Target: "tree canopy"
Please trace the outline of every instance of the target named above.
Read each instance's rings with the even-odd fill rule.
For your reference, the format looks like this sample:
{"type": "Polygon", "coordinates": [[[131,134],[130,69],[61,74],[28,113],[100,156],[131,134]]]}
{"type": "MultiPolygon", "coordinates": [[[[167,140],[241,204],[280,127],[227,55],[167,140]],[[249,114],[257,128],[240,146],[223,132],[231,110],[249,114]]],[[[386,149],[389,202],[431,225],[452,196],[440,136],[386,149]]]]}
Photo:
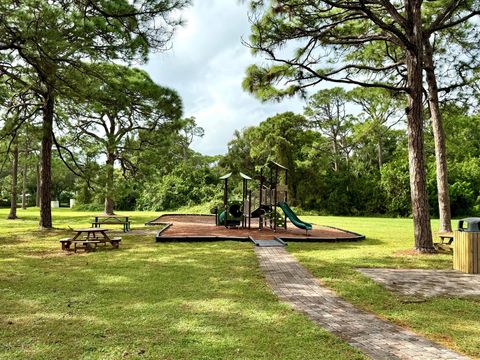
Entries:
{"type": "Polygon", "coordinates": [[[145,61],[151,49],[162,50],[167,48],[174,30],[181,23],[177,11],[188,5],[189,0],[107,1],[62,1],[29,0],[25,1],[0,1],[0,39],[1,75],[33,90],[41,99],[41,109],[43,116],[43,124],[41,178],[41,207],[40,226],[48,228],[52,226],[50,206],[52,136],[54,129],[54,118],[56,98],[61,95],[64,88],[74,90],[67,74],[73,71],[85,72],[87,62],[123,60],[128,61],[136,60],[145,61]]]}

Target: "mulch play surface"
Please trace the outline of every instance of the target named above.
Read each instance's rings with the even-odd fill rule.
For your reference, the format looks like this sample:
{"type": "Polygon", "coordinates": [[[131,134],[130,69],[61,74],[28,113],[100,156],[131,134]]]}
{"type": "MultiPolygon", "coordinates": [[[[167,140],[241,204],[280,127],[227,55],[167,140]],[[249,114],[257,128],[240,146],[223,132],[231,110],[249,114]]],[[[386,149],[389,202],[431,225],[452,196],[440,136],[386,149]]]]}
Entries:
{"type": "Polygon", "coordinates": [[[223,226],[215,226],[215,217],[207,215],[164,215],[148,223],[153,225],[167,223],[172,225],[162,232],[160,236],[165,238],[172,237],[186,238],[191,237],[243,237],[248,238],[249,236],[256,240],[271,240],[275,238],[280,238],[284,240],[305,239],[305,241],[312,240],[334,241],[339,240],[359,240],[364,238],[361,235],[342,230],[324,226],[314,225],[314,228],[308,232],[308,238],[304,230],[297,228],[290,222],[287,223],[287,230],[278,227],[275,233],[267,227],[260,231],[258,218],[251,220],[251,229],[233,228],[226,228],[223,226]]]}

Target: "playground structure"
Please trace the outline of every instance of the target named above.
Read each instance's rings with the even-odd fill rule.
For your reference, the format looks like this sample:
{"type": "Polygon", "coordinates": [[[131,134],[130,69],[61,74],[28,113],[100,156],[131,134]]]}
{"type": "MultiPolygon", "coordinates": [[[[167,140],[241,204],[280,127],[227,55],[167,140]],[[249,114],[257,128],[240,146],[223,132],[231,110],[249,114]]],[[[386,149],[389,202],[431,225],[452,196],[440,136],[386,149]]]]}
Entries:
{"type": "Polygon", "coordinates": [[[211,209],[211,215],[177,214],[165,214],[146,223],[146,225],[161,225],[164,227],[157,233],[156,242],[199,241],[249,241],[258,246],[285,246],[287,241],[327,242],[350,241],[356,241],[365,239],[363,235],[346,230],[325,226],[314,226],[301,220],[288,205],[288,169],[272,160],[260,170],[260,174],[253,178],[243,173],[239,173],[242,183],[241,199],[229,199],[229,192],[233,180],[238,174],[228,173],[220,178],[224,182],[223,197],[223,203],[211,209]],[[248,186],[254,181],[258,181],[258,191],[253,191],[248,186]],[[295,226],[287,229],[288,219],[295,226]],[[258,218],[258,223],[251,221],[258,218]]]}
{"type": "Polygon", "coordinates": [[[308,230],[312,230],[312,225],[308,223],[301,221],[287,203],[288,197],[288,169],[285,167],[273,161],[269,161],[266,166],[262,167],[259,175],[255,177],[259,184],[258,196],[252,196],[252,190],[248,188],[248,183],[253,178],[241,172],[239,174],[242,179],[242,200],[229,200],[228,192],[229,188],[229,181],[233,173],[228,173],[220,178],[224,183],[223,205],[215,207],[210,212],[215,215],[215,222],[217,226],[234,227],[246,228],[251,229],[251,218],[259,218],[259,230],[267,228],[275,232],[279,228],[287,229],[287,218],[297,227],[306,231],[308,237],[308,230]],[[278,210],[279,207],[283,212],[283,217],[278,210]]]}
{"type": "Polygon", "coordinates": [[[239,174],[242,179],[242,201],[229,201],[228,192],[228,181],[231,177],[233,173],[229,173],[219,178],[224,181],[223,207],[219,206],[211,209],[211,213],[215,215],[216,226],[235,227],[241,226],[242,228],[251,227],[251,216],[245,216],[245,214],[250,214],[251,208],[251,190],[248,189],[248,181],[253,179],[241,172],[239,174]]]}
{"type": "Polygon", "coordinates": [[[251,229],[238,227],[233,230],[224,226],[219,226],[215,225],[215,215],[183,214],[163,214],[157,218],[146,223],[146,225],[161,225],[162,229],[158,231],[156,238],[156,242],[188,242],[237,241],[252,242],[258,246],[264,246],[262,242],[270,246],[280,245],[282,246],[289,242],[330,242],[359,241],[365,238],[363,235],[346,230],[326,226],[316,225],[310,232],[309,236],[306,236],[304,230],[296,227],[291,227],[287,230],[283,228],[278,228],[276,232],[270,231],[259,231],[257,222],[251,223],[251,229]]]}

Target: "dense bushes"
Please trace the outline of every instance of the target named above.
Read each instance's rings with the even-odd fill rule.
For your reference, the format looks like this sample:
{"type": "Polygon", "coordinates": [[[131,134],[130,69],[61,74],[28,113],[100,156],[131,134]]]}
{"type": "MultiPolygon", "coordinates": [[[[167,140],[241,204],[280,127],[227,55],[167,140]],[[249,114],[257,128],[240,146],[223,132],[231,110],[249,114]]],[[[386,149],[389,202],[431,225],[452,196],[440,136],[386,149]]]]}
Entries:
{"type": "Polygon", "coordinates": [[[222,192],[219,183],[218,176],[205,164],[198,165],[189,167],[193,164],[182,164],[177,167],[170,173],[156,179],[144,187],[137,202],[137,208],[144,210],[160,210],[175,209],[184,206],[189,206],[208,202],[221,197],[222,192]]]}

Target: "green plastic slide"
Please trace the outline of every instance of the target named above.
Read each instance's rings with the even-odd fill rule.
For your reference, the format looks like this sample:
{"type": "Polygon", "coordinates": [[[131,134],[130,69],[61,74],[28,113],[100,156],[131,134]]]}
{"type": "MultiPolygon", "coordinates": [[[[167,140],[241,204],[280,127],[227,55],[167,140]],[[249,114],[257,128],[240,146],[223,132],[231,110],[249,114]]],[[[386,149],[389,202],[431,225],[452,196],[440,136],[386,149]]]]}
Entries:
{"type": "Polygon", "coordinates": [[[307,230],[311,230],[312,228],[312,224],[301,221],[298,217],[289,206],[288,203],[284,202],[279,202],[278,205],[284,212],[289,219],[296,227],[307,230]]]}

